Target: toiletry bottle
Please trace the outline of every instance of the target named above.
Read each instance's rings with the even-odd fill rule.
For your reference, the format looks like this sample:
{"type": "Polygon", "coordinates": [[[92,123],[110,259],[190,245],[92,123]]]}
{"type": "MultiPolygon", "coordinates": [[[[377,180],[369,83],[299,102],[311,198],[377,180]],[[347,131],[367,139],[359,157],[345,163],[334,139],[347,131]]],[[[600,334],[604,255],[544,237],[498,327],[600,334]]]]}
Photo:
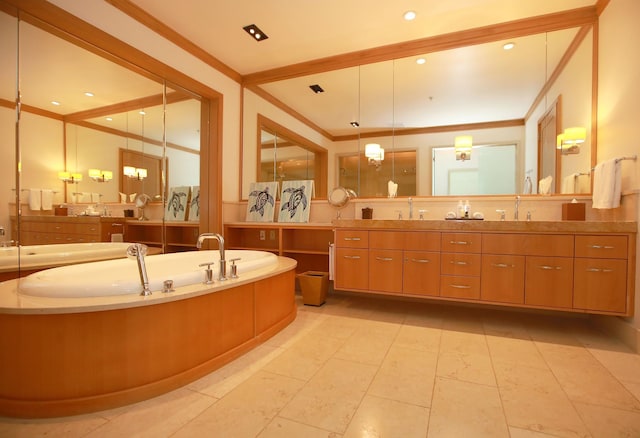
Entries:
{"type": "Polygon", "coordinates": [[[466,200],[464,206],[464,216],[466,219],[470,218],[470,205],[468,200],[466,200]]]}
{"type": "Polygon", "coordinates": [[[456,212],[456,217],[459,218],[459,219],[464,217],[464,207],[461,199],[460,201],[459,199],[456,212]]]}

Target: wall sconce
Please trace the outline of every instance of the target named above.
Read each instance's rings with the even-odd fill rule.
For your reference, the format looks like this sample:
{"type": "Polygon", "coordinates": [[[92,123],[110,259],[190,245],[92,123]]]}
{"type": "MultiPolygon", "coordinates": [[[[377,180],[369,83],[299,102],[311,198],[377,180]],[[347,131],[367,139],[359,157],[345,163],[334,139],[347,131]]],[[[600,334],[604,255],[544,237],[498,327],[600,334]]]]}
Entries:
{"type": "Polygon", "coordinates": [[[135,178],[139,180],[142,180],[147,177],[147,169],[145,168],[136,168],[132,166],[124,166],[123,171],[124,175],[130,178],[135,178]]]}
{"type": "Polygon", "coordinates": [[[89,168],[88,173],[89,178],[97,182],[107,182],[113,179],[113,174],[111,171],[96,169],[90,169],[89,168]]]}
{"type": "Polygon", "coordinates": [[[369,165],[372,165],[379,169],[381,163],[384,159],[384,149],[379,146],[381,145],[373,143],[365,144],[365,157],[368,158],[369,165]]]}
{"type": "Polygon", "coordinates": [[[580,151],[580,145],[586,140],[586,128],[580,127],[573,127],[571,128],[566,128],[563,133],[562,133],[557,136],[557,149],[559,149],[563,155],[574,154],[578,154],[580,151]]]}
{"type": "Polygon", "coordinates": [[[64,182],[69,183],[77,183],[83,180],[81,173],[72,173],[65,171],[60,171],[62,172],[58,172],[58,178],[64,182]]]}
{"type": "Polygon", "coordinates": [[[472,145],[472,136],[465,135],[463,136],[456,136],[454,140],[454,151],[455,149],[456,160],[460,160],[463,161],[471,159],[472,145]]]}

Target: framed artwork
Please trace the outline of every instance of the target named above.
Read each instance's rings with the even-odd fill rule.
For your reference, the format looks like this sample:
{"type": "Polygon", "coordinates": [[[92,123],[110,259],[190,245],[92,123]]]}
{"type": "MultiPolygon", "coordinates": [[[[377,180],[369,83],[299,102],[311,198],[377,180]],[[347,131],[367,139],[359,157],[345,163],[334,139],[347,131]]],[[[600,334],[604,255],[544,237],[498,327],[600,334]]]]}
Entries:
{"type": "Polygon", "coordinates": [[[250,188],[248,196],[247,210],[246,217],[246,221],[261,222],[274,222],[275,200],[278,189],[278,182],[255,182],[250,184],[250,188]]]}
{"type": "Polygon", "coordinates": [[[176,187],[171,187],[169,193],[165,214],[165,220],[170,221],[184,221],[187,216],[187,211],[190,198],[191,186],[178,186],[176,187]]]}
{"type": "Polygon", "coordinates": [[[313,180],[300,180],[298,181],[285,181],[282,183],[281,200],[278,219],[279,222],[308,222],[311,204],[310,201],[313,195],[313,180]]]}
{"type": "Polygon", "coordinates": [[[200,215],[200,204],[199,200],[200,190],[200,186],[191,186],[191,194],[188,207],[187,214],[187,221],[199,221],[200,215]]]}

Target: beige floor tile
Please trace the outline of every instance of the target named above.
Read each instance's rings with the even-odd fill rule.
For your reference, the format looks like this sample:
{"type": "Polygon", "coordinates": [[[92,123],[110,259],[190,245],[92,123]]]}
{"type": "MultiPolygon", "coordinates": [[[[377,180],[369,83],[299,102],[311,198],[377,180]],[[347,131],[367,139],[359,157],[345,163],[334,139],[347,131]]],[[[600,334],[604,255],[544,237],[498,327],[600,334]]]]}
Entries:
{"type": "Polygon", "coordinates": [[[207,409],[172,436],[178,438],[183,437],[187,438],[203,436],[248,437],[254,437],[267,426],[285,404],[291,400],[303,385],[303,381],[260,371],[207,409]]]}
{"type": "Polygon", "coordinates": [[[629,382],[640,383],[640,355],[633,352],[622,346],[619,350],[614,350],[598,348],[588,348],[589,352],[619,380],[629,382]]]}
{"type": "Polygon", "coordinates": [[[334,338],[320,336],[317,332],[310,333],[298,340],[293,346],[276,357],[261,369],[270,372],[303,380],[309,380],[322,366],[342,345],[344,341],[334,338]]]}
{"type": "Polygon", "coordinates": [[[473,354],[490,356],[485,336],[482,334],[473,333],[462,331],[455,331],[443,329],[441,337],[440,348],[440,352],[462,354],[473,354]]]}
{"type": "Polygon", "coordinates": [[[530,340],[517,338],[488,335],[486,339],[492,360],[495,361],[521,363],[530,366],[534,366],[547,369],[547,365],[543,357],[540,353],[535,343],[530,340]]]}
{"type": "Polygon", "coordinates": [[[436,382],[430,416],[428,434],[428,438],[453,437],[472,437],[476,438],[487,437],[495,438],[508,437],[509,433],[503,412],[497,388],[454,380],[436,377],[436,382]]]}
{"type": "Polygon", "coordinates": [[[437,356],[436,352],[423,351],[393,346],[390,350],[372,382],[367,394],[426,407],[431,405],[434,381],[436,370],[437,356]]]}
{"type": "Polygon", "coordinates": [[[433,328],[438,329],[442,328],[444,317],[442,313],[443,305],[422,305],[418,303],[407,311],[404,322],[405,325],[433,328]]]}
{"type": "Polygon", "coordinates": [[[483,316],[483,328],[485,334],[494,336],[521,339],[530,339],[529,334],[519,315],[515,313],[500,311],[495,311],[483,316]]]}
{"type": "Polygon", "coordinates": [[[189,389],[206,394],[213,397],[222,398],[231,391],[258,371],[263,366],[268,363],[284,351],[279,348],[262,344],[228,364],[200,379],[187,385],[189,389]]]}
{"type": "Polygon", "coordinates": [[[155,437],[170,436],[215,403],[217,399],[186,389],[180,389],[163,395],[131,406],[120,408],[122,413],[107,423],[85,436],[90,437],[120,437],[125,436],[148,437],[155,437]]]}
{"type": "Polygon", "coordinates": [[[287,437],[316,438],[341,438],[339,434],[296,422],[280,417],[275,417],[269,424],[256,438],[283,438],[287,437]]]}
{"type": "Polygon", "coordinates": [[[436,374],[440,377],[442,377],[475,383],[492,386],[496,386],[496,381],[490,357],[486,355],[470,354],[464,354],[441,352],[438,358],[437,370],[436,374]]]}
{"type": "Polygon", "coordinates": [[[408,325],[404,324],[399,330],[393,345],[398,347],[409,348],[420,350],[438,352],[440,347],[441,329],[436,328],[408,325]]]}
{"type": "Polygon", "coordinates": [[[640,437],[640,413],[634,412],[579,403],[576,403],[576,408],[584,420],[591,433],[594,438],[616,438],[620,437],[631,438],[635,438],[640,437]]]}
{"type": "Polygon", "coordinates": [[[427,431],[429,412],[428,408],[422,407],[387,399],[367,395],[363,400],[344,435],[343,438],[380,437],[425,438],[427,431]]]}
{"type": "Polygon", "coordinates": [[[366,322],[350,337],[345,342],[339,350],[335,353],[335,357],[341,359],[375,365],[381,364],[399,329],[399,325],[378,322],[374,323],[370,322],[366,322]]]}
{"type": "Polygon", "coordinates": [[[638,400],[640,401],[640,383],[622,381],[623,386],[638,400]]]}
{"type": "Polygon", "coordinates": [[[302,390],[286,405],[279,415],[284,418],[338,433],[344,432],[359,405],[377,370],[375,366],[337,359],[330,359],[302,390]]]}
{"type": "Polygon", "coordinates": [[[529,366],[525,364],[513,362],[494,362],[493,366],[499,389],[520,390],[527,390],[531,395],[537,395],[566,396],[561,386],[556,377],[549,368],[542,368],[535,366],[529,366]]]}
{"type": "Polygon", "coordinates": [[[307,333],[320,325],[327,317],[320,314],[315,314],[307,312],[299,311],[295,320],[277,334],[265,341],[264,345],[268,346],[284,348],[288,348],[291,344],[296,342],[299,337],[307,333]]]}
{"type": "Polygon", "coordinates": [[[353,335],[358,329],[361,323],[361,320],[340,316],[330,316],[319,323],[313,330],[313,332],[323,336],[341,339],[346,339],[353,335]]]}
{"type": "Polygon", "coordinates": [[[510,438],[550,438],[552,435],[547,434],[519,428],[513,427],[509,427],[510,438]]]}
{"type": "Polygon", "coordinates": [[[70,438],[83,437],[92,431],[97,429],[108,421],[98,413],[85,415],[62,418],[44,419],[17,419],[0,417],[0,437],[13,438],[70,438]]]}

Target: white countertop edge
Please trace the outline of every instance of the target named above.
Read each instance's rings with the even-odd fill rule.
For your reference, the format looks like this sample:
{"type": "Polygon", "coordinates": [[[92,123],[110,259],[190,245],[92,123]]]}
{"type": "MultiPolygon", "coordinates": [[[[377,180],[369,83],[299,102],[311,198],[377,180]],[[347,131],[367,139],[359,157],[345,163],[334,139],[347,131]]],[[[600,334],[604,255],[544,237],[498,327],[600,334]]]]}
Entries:
{"type": "Polygon", "coordinates": [[[160,304],[191,298],[221,291],[251,283],[295,269],[298,261],[285,257],[278,257],[277,264],[240,275],[238,279],[229,279],[225,281],[216,281],[211,285],[205,285],[201,283],[176,288],[175,292],[165,293],[158,291],[152,291],[152,295],[146,296],[134,294],[101,297],[71,298],[57,298],[30,296],[18,293],[18,286],[20,279],[11,280],[0,283],[0,314],[50,314],[81,313],[114,310],[160,304]]]}

